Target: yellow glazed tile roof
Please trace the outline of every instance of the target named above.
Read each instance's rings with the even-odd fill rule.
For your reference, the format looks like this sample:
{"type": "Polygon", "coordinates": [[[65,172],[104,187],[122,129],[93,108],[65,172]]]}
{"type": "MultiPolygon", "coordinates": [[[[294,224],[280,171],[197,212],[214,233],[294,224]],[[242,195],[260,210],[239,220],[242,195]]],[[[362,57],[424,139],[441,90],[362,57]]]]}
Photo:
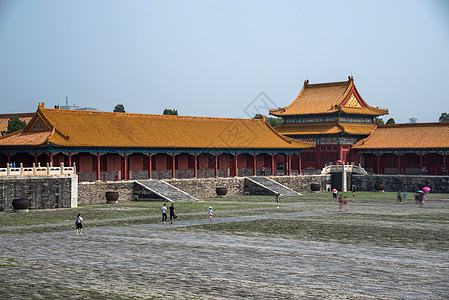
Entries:
{"type": "Polygon", "coordinates": [[[295,100],[287,107],[271,110],[269,114],[277,116],[299,115],[322,114],[328,114],[340,112],[344,112],[350,114],[358,114],[378,116],[388,114],[388,110],[369,106],[363,99],[358,92],[354,84],[353,78],[350,76],[348,81],[314,84],[309,84],[307,79],[301,91],[295,100]]]}
{"type": "Polygon", "coordinates": [[[330,134],[334,134],[342,132],[342,129],[338,126],[337,122],[331,122],[327,123],[321,123],[299,124],[283,124],[275,127],[275,130],[284,135],[309,135],[330,134]]]}
{"type": "Polygon", "coordinates": [[[380,125],[374,130],[370,136],[357,142],[354,146],[354,149],[428,149],[449,148],[449,123],[439,122],[441,123],[432,123],[396,124],[380,125]]]}
{"type": "Polygon", "coordinates": [[[263,119],[239,119],[196,117],[154,115],[89,111],[77,111],[54,109],[46,109],[42,103],[38,109],[35,115],[23,131],[0,139],[0,146],[16,145],[33,146],[47,144],[70,147],[134,147],[157,148],[226,148],[243,149],[247,148],[284,149],[300,149],[314,147],[314,143],[308,143],[284,137],[278,133],[263,119]]]}
{"type": "Polygon", "coordinates": [[[276,131],[284,135],[320,135],[329,134],[346,133],[356,135],[370,135],[377,125],[371,123],[367,124],[348,123],[334,122],[329,122],[327,123],[323,123],[283,124],[275,127],[276,131]]]}

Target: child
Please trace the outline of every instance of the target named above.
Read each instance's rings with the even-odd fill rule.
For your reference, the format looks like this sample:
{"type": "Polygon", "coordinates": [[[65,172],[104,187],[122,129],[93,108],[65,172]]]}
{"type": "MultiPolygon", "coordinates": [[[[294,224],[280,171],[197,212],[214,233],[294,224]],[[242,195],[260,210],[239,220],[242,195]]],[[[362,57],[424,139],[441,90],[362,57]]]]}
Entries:
{"type": "Polygon", "coordinates": [[[213,207],[209,206],[208,209],[209,207],[209,215],[210,221],[212,221],[213,211],[213,207]]]}
{"type": "Polygon", "coordinates": [[[83,219],[80,212],[79,214],[78,212],[77,218],[75,223],[76,225],[76,232],[77,236],[78,234],[82,234],[83,224],[82,226],[83,219]]]}
{"type": "Polygon", "coordinates": [[[277,193],[276,198],[277,199],[275,199],[277,204],[277,208],[279,209],[280,203],[280,198],[283,196],[279,193],[277,193]]]}

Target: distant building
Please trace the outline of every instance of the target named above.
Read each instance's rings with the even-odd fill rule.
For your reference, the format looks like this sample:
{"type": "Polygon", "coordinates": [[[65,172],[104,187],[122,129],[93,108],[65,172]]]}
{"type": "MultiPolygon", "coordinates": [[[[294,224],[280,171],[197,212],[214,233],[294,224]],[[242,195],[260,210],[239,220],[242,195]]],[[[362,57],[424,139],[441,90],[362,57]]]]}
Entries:
{"type": "Polygon", "coordinates": [[[65,110],[70,110],[87,111],[96,111],[99,109],[92,107],[81,107],[74,104],[75,105],[69,105],[68,102],[68,97],[66,97],[66,104],[67,105],[63,106],[56,105],[55,108],[57,108],[65,110]]]}

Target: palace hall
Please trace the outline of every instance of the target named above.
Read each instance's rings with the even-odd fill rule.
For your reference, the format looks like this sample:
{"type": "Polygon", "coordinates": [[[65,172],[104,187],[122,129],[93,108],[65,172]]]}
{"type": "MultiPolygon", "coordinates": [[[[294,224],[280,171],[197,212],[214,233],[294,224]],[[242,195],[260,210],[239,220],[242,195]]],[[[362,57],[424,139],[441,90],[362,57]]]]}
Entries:
{"type": "Polygon", "coordinates": [[[80,181],[112,180],[123,179],[148,179],[216,177],[261,175],[264,171],[266,175],[287,175],[301,173],[301,150],[314,147],[313,143],[300,141],[283,136],[277,132],[263,119],[242,119],[172,116],[92,111],[78,111],[46,108],[42,102],[34,115],[23,130],[8,135],[0,139],[0,167],[5,167],[7,163],[15,162],[17,166],[21,163],[25,166],[50,164],[58,167],[62,162],[66,167],[75,164],[80,181]]]}
{"type": "Polygon", "coordinates": [[[291,104],[285,107],[270,110],[271,115],[282,118],[284,123],[274,128],[264,119],[243,119],[175,116],[87,111],[63,110],[57,106],[53,109],[46,108],[42,102],[23,130],[3,136],[0,140],[0,168],[12,162],[25,166],[50,164],[54,166],[75,164],[80,181],[155,178],[153,179],[273,175],[319,174],[325,165],[347,163],[360,165],[370,172],[378,174],[414,174],[447,175],[447,156],[449,152],[449,123],[379,124],[378,117],[389,114],[387,109],[371,106],[364,100],[355,86],[353,77],[349,76],[347,81],[313,84],[306,80],[299,94],[291,104]]]}
{"type": "Polygon", "coordinates": [[[353,77],[349,76],[347,81],[326,83],[311,84],[306,80],[302,89],[297,97],[289,106],[271,110],[269,114],[283,118],[284,124],[274,127],[278,132],[286,136],[304,141],[316,143],[316,148],[307,150],[302,153],[302,165],[305,170],[321,169],[327,164],[347,163],[360,164],[369,172],[380,174],[430,174],[439,175],[446,174],[447,156],[449,152],[449,123],[384,124],[376,121],[376,117],[388,114],[388,110],[382,108],[369,106],[359,93],[355,86],[353,77]]]}

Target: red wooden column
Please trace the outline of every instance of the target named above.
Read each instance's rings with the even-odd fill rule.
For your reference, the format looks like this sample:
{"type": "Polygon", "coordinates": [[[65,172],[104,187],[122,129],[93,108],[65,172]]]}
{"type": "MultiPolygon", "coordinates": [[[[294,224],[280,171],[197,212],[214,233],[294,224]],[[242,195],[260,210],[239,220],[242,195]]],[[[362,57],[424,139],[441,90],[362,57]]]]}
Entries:
{"type": "Polygon", "coordinates": [[[380,154],[377,154],[377,174],[380,174],[380,154]]]}
{"type": "Polygon", "coordinates": [[[153,154],[149,153],[148,162],[148,166],[149,174],[148,178],[151,179],[152,177],[152,155],[153,154]]]}
{"type": "Polygon", "coordinates": [[[420,170],[422,170],[423,166],[423,155],[421,152],[420,157],[420,170]]]}
{"type": "Polygon", "coordinates": [[[195,178],[198,177],[198,166],[197,153],[194,153],[194,176],[195,178]]]}
{"type": "Polygon", "coordinates": [[[254,153],[253,156],[253,176],[256,176],[256,153],[254,153]]]}
{"type": "Polygon", "coordinates": [[[446,174],[447,172],[446,163],[447,165],[446,160],[447,155],[445,152],[443,155],[443,175],[448,175],[446,174]]]}
{"type": "Polygon", "coordinates": [[[53,163],[53,152],[49,152],[49,163],[52,167],[53,163]]]}
{"type": "Polygon", "coordinates": [[[215,169],[215,177],[218,177],[218,155],[219,154],[215,153],[215,167],[214,165],[215,169]]]}
{"type": "Polygon", "coordinates": [[[339,151],[338,154],[339,160],[344,163],[343,156],[343,147],[340,143],[338,150],[339,151]]]}
{"type": "Polygon", "coordinates": [[[272,152],[271,157],[271,174],[272,176],[275,175],[274,170],[275,166],[274,161],[274,155],[272,152]]]}
{"type": "Polygon", "coordinates": [[[401,154],[398,154],[398,174],[402,174],[401,169],[401,154]]]}
{"type": "Polygon", "coordinates": [[[100,181],[100,154],[101,153],[97,152],[97,181],[100,181]]]}
{"type": "MultiPolygon", "coordinates": [[[[34,161],[36,168],[38,164],[38,154],[36,151],[34,154],[34,161]]],[[[70,166],[70,159],[69,161],[69,168],[70,166]]]]}
{"type": "Polygon", "coordinates": [[[124,153],[124,174],[123,179],[126,180],[128,179],[128,170],[127,155],[128,154],[124,153]]]}
{"type": "Polygon", "coordinates": [[[300,169],[302,169],[301,160],[301,154],[299,151],[298,156],[298,175],[301,175],[302,170],[300,169]]]}
{"type": "MultiPolygon", "coordinates": [[[[71,152],[68,152],[68,167],[71,167],[72,165],[72,159],[71,152]]],[[[37,155],[35,158],[36,162],[37,160],[37,155]]],[[[37,163],[36,164],[37,166],[37,163]]]]}
{"type": "Polygon", "coordinates": [[[288,173],[288,168],[287,164],[288,162],[287,155],[285,154],[283,154],[284,168],[284,174],[282,175],[287,175],[288,173]]]}
{"type": "Polygon", "coordinates": [[[235,175],[233,176],[238,176],[238,160],[237,162],[238,158],[238,154],[236,152],[234,155],[234,158],[235,156],[234,161],[235,175]]]}
{"type": "Polygon", "coordinates": [[[291,155],[289,152],[288,157],[288,174],[290,177],[291,173],[291,155]]]}
{"type": "Polygon", "coordinates": [[[175,155],[176,154],[172,153],[172,176],[170,177],[175,178],[175,155]]]}
{"type": "Polygon", "coordinates": [[[317,144],[315,152],[316,158],[315,156],[316,169],[319,169],[320,159],[320,146],[318,145],[317,144]]]}

